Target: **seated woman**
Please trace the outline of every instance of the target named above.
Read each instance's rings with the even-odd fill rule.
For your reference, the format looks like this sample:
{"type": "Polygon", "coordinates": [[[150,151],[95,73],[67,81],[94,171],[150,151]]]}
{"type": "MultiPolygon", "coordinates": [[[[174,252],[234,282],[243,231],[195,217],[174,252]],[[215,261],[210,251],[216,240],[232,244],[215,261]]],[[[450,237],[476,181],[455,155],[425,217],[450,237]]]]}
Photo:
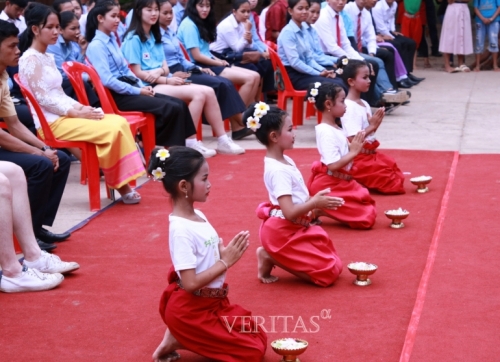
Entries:
{"type": "MultiPolygon", "coordinates": [[[[56,65],[63,78],[62,87],[65,93],[73,99],[77,99],[73,87],[62,67],[62,63],[70,61],[83,63],[85,58],[86,49],[88,44],[85,39],[81,34],[78,19],[74,13],[70,11],[65,11],[60,13],[60,34],[56,43],[48,46],[47,51],[48,54],[53,54],[56,65]]],[[[101,106],[99,100],[95,92],[92,87],[85,78],[84,86],[91,106],[97,107],[101,106]]]]}
{"type": "MultiPolygon", "coordinates": [[[[246,106],[255,100],[259,88],[260,76],[257,72],[238,67],[230,66],[228,62],[217,58],[212,55],[209,49],[209,43],[215,41],[217,36],[215,21],[214,0],[188,0],[185,10],[185,16],[178,29],[178,38],[187,50],[191,59],[197,65],[208,68],[215,74],[228,79],[233,83],[239,86],[239,93],[246,106]]],[[[244,135],[253,134],[251,131],[244,135]]]]}
{"type": "Polygon", "coordinates": [[[108,88],[118,107],[121,111],[136,111],[152,113],[155,117],[156,144],[167,147],[175,145],[184,145],[191,147],[197,147],[196,132],[188,107],[182,100],[162,94],[156,94],[151,86],[144,86],[129,69],[127,63],[118,46],[114,34],[120,22],[119,13],[119,5],[111,0],[98,2],[88,15],[87,22],[86,38],[89,43],[87,51],[87,57],[98,73],[104,86],[108,88]]]}
{"type": "Polygon", "coordinates": [[[303,23],[308,16],[309,0],[288,0],[288,9],[291,19],[287,25],[282,29],[278,38],[278,54],[282,62],[286,69],[293,86],[297,90],[307,90],[310,83],[319,82],[329,82],[337,84],[345,88],[343,80],[335,78],[336,75],[333,70],[328,70],[324,67],[316,62],[313,54],[308,42],[308,36],[303,23]]]}
{"type": "Polygon", "coordinates": [[[223,119],[229,119],[231,123],[232,135],[232,140],[238,140],[252,133],[249,129],[245,128],[242,121],[242,114],[246,109],[245,104],[231,81],[226,78],[215,75],[211,69],[198,67],[193,63],[185,58],[176,34],[171,28],[171,24],[175,21],[171,3],[167,0],[160,0],[160,16],[159,21],[165,58],[171,73],[177,76],[184,77],[188,77],[195,84],[206,85],[213,89],[215,93],[223,119]]]}
{"type": "Polygon", "coordinates": [[[210,45],[210,50],[217,55],[231,54],[234,55],[234,61],[227,60],[237,66],[258,72],[261,77],[260,91],[266,93],[274,90],[274,71],[267,51],[267,47],[261,40],[254,38],[254,25],[250,19],[251,15],[250,3],[246,0],[233,0],[233,8],[232,13],[220,22],[217,27],[217,40],[210,45]],[[260,58],[246,60],[244,52],[253,52],[253,56],[258,56],[260,52],[260,58]]]}
{"type": "MultiPolygon", "coordinates": [[[[20,48],[23,54],[19,61],[19,74],[21,83],[32,92],[41,107],[45,117],[56,138],[67,141],[83,141],[95,144],[100,166],[108,186],[117,190],[122,196],[123,203],[134,204],[140,202],[140,195],[129,186],[129,182],[136,179],[145,173],[144,167],[136,147],[127,121],[122,117],[115,115],[104,115],[101,110],[88,106],[84,106],[66,95],[61,86],[62,78],[56,66],[52,55],[46,53],[48,45],[53,44],[57,41],[59,30],[59,17],[55,10],[45,5],[37,3],[31,3],[27,8],[25,14],[27,29],[21,36],[20,43],[20,48]]],[[[37,129],[41,127],[37,115],[33,112],[33,116],[37,129]]]]}
{"type": "MultiPolygon", "coordinates": [[[[155,92],[179,98],[187,103],[193,119],[197,124],[202,114],[206,117],[207,121],[211,125],[215,135],[218,139],[217,152],[225,154],[244,154],[244,149],[237,145],[226,135],[220,109],[214,91],[209,87],[198,85],[185,86],[190,83],[185,79],[171,74],[165,59],[161,39],[160,27],[158,22],[159,8],[159,0],[136,0],[131,24],[126,34],[122,47],[122,52],[129,63],[134,74],[146,84],[152,86],[155,92]]],[[[201,141],[197,141],[195,148],[207,158],[217,154],[214,150],[206,148],[201,141]]]]}

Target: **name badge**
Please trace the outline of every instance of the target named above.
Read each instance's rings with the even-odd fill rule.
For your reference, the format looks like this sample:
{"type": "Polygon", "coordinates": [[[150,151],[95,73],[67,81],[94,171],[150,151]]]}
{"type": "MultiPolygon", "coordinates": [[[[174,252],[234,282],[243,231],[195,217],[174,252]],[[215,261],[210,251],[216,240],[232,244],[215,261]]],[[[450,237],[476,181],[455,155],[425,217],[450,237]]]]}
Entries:
{"type": "Polygon", "coordinates": [[[145,60],[149,60],[150,58],[150,54],[148,53],[143,53],[143,59],[145,60]]]}

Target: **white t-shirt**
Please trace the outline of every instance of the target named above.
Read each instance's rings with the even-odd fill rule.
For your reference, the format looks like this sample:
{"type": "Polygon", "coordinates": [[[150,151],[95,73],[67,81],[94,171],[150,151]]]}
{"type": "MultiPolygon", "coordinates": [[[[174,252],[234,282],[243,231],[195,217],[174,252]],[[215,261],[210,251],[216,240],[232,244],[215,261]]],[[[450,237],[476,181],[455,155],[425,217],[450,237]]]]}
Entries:
{"type": "MultiPolygon", "coordinates": [[[[199,210],[195,210],[196,214],[206,221],[204,222],[197,222],[173,215],[169,215],[170,228],[169,233],[169,243],[171,258],[175,269],[180,278],[180,270],[195,269],[197,275],[215,264],[220,258],[218,246],[219,242],[218,234],[208,221],[203,213],[199,210]]],[[[225,278],[225,272],[205,286],[211,288],[222,288],[225,278]]]]}
{"type": "MultiPolygon", "coordinates": [[[[321,157],[321,162],[327,166],[339,160],[349,152],[349,144],[346,135],[344,131],[327,124],[322,123],[315,126],[317,147],[321,157]]],[[[348,171],[352,168],[352,161],[342,168],[348,171]]]]}
{"type": "Polygon", "coordinates": [[[285,160],[290,164],[287,165],[269,157],[264,158],[265,165],[264,174],[264,182],[269,194],[269,199],[273,205],[279,205],[278,200],[279,197],[285,195],[291,195],[294,204],[298,204],[305,203],[309,198],[309,193],[301,173],[297,168],[293,160],[287,156],[284,156],[285,160]]]}
{"type": "MultiPolygon", "coordinates": [[[[364,107],[355,102],[345,98],[346,110],[344,115],[341,119],[342,123],[342,127],[345,132],[347,137],[354,136],[360,131],[365,129],[369,126],[368,117],[371,117],[372,115],[371,109],[369,105],[366,101],[362,100],[364,107]]],[[[367,142],[372,143],[376,138],[374,132],[364,138],[367,142]]]]}
{"type": "Polygon", "coordinates": [[[3,20],[4,20],[13,24],[17,27],[19,31],[19,36],[27,27],[25,22],[25,18],[21,15],[18,19],[12,19],[4,12],[6,11],[2,11],[0,14],[0,19],[3,20]]]}

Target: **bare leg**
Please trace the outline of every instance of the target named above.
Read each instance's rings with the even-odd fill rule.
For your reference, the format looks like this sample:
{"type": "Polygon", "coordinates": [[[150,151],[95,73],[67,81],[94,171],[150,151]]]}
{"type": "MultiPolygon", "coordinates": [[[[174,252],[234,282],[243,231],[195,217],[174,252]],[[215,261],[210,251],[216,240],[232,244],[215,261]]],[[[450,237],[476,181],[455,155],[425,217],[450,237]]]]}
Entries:
{"type": "Polygon", "coordinates": [[[12,236],[15,232],[25,257],[29,261],[35,261],[40,257],[41,251],[37,244],[32,227],[26,180],[23,170],[18,166],[12,163],[0,161],[0,215],[3,215],[0,219],[0,264],[3,270],[3,274],[10,278],[21,274],[22,268],[16,257],[14,249],[12,236]]]}
{"type": "Polygon", "coordinates": [[[492,53],[493,66],[493,70],[496,71],[500,71],[500,68],[498,66],[498,53],[492,53]]]}
{"type": "Polygon", "coordinates": [[[223,77],[228,79],[236,85],[240,85],[239,93],[242,99],[246,106],[249,106],[251,102],[255,100],[256,93],[257,93],[260,81],[260,75],[256,72],[244,68],[236,67],[226,67],[219,75],[223,77]]]}
{"type": "Polygon", "coordinates": [[[245,128],[242,121],[242,114],[235,114],[229,118],[229,120],[231,124],[231,129],[234,133],[235,132],[244,128],[245,128]]]}
{"type": "Polygon", "coordinates": [[[68,148],[68,149],[72,155],[76,157],[80,162],[82,158],[82,154],[81,149],[77,148],[68,148]]]}
{"type": "Polygon", "coordinates": [[[275,282],[278,278],[270,275],[271,270],[274,265],[278,266],[284,270],[308,282],[312,282],[310,276],[303,272],[299,272],[288,268],[279,263],[275,260],[265,251],[263,247],[259,247],[257,250],[258,264],[259,269],[258,274],[259,279],[264,283],[270,283],[275,282]]]}
{"type": "Polygon", "coordinates": [[[446,72],[451,73],[453,72],[453,68],[450,65],[450,54],[448,53],[443,53],[444,65],[445,70],[446,72]]]}
{"type": "Polygon", "coordinates": [[[167,327],[164,337],[162,341],[153,354],[152,358],[154,362],[168,362],[177,360],[181,357],[176,351],[176,349],[185,349],[173,336],[167,327]]]}
{"type": "Polygon", "coordinates": [[[479,72],[480,70],[480,59],[481,55],[480,54],[476,54],[476,60],[474,70],[475,72],[479,72]]]}
{"type": "Polygon", "coordinates": [[[465,64],[465,59],[464,55],[457,55],[458,59],[458,64],[460,65],[465,64]]]}

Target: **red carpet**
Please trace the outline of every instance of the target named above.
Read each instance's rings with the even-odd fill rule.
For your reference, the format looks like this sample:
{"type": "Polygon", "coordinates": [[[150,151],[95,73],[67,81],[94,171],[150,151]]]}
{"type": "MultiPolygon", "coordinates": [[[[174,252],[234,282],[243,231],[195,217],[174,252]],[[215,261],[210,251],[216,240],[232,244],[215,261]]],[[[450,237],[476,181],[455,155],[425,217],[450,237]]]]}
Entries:
{"type": "MultiPolygon", "coordinates": [[[[262,285],[257,279],[255,250],[259,244],[258,233],[260,222],[254,212],[258,203],[268,198],[262,179],[264,151],[250,151],[243,157],[218,156],[210,160],[212,189],[208,203],[196,205],[204,212],[226,242],[239,231],[247,229],[251,231],[251,247],[242,260],[231,269],[228,278],[231,302],[240,304],[262,318],[270,340],[288,336],[302,337],[310,342],[309,348],[301,357],[302,362],[327,360],[344,361],[398,361],[401,352],[440,208],[453,157],[451,152],[392,151],[385,151],[396,159],[400,168],[414,176],[433,175],[428,194],[417,194],[413,185],[406,183],[407,194],[399,196],[376,196],[378,217],[373,231],[360,231],[347,229],[332,221],[322,224],[331,236],[345,265],[351,261],[368,261],[378,265],[379,269],[372,277],[373,284],[365,288],[354,286],[347,267],[334,287],[322,289],[304,283],[280,270],[275,271],[281,281],[270,285],[262,285]],[[411,213],[404,229],[392,230],[382,211],[399,207],[407,208],[411,213]]],[[[171,203],[159,183],[150,182],[141,189],[142,203],[136,206],[116,205],[91,222],[58,248],[59,254],[63,259],[73,259],[81,263],[81,270],[69,277],[59,288],[48,292],[12,295],[0,294],[1,361],[32,359],[39,361],[147,361],[161,339],[165,329],[157,310],[160,295],[166,285],[166,274],[170,264],[168,250],[168,215],[171,203]]],[[[307,179],[311,162],[319,157],[315,149],[299,149],[289,152],[307,179]]],[[[203,361],[201,357],[182,350],[182,361],[203,361]]],[[[275,361],[279,359],[269,346],[265,361],[275,361]]],[[[469,193],[463,193],[469,203],[476,199],[469,193]]],[[[465,275],[454,273],[457,284],[465,275]]],[[[419,342],[417,338],[414,354],[419,352],[419,342]]],[[[469,238],[462,233],[456,240],[469,238]]]]}

